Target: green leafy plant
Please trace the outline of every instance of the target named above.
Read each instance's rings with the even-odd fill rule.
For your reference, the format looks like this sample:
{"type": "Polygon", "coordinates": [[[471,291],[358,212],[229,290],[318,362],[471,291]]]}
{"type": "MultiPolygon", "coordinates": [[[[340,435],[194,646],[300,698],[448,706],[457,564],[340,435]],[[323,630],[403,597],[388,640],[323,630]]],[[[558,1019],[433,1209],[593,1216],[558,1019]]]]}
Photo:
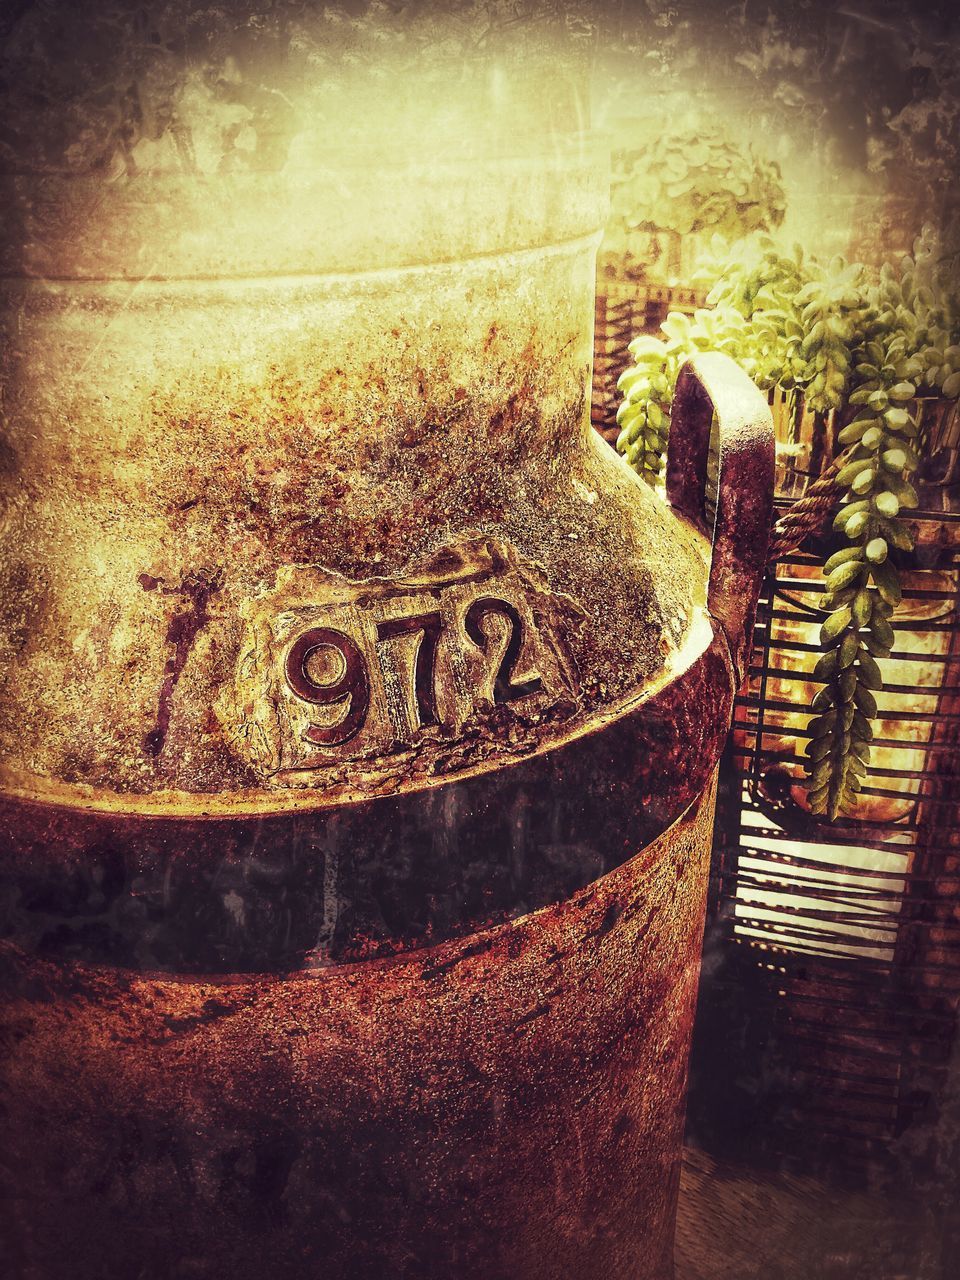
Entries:
{"type": "Polygon", "coordinates": [[[820,656],[813,675],[821,685],[813,703],[807,771],[810,810],[833,818],[854,808],[868,766],[882,673],[877,661],[890,655],[894,640],[891,620],[902,594],[897,557],[914,546],[905,514],[919,503],[912,479],[922,463],[924,401],[960,396],[960,300],[955,263],[942,254],[933,231],[926,227],[910,255],[873,273],[861,265],[806,257],[798,247],[786,254],[766,237],[722,270],[704,308],[690,318],[673,312],[664,323],[662,339],[643,335],[630,344],[634,363],[621,375],[618,448],[648,484],[659,483],[675,379],[684,360],[699,350],[722,350],[737,359],[761,388],[784,392],[796,412],[812,410],[815,431],[847,452],[836,479],[841,492],[832,529],[842,545],[826,559],[820,656]]]}
{"type": "Polygon", "coordinates": [[[643,274],[653,253],[652,242],[660,232],[678,239],[711,232],[726,243],[781,225],[785,210],[785,198],[778,167],[731,140],[720,130],[701,123],[695,128],[665,130],[662,120],[652,122],[640,120],[631,123],[630,131],[643,140],[614,152],[611,188],[611,211],[603,252],[626,275],[643,274]]]}
{"type": "Polygon", "coordinates": [[[889,657],[895,637],[889,620],[901,598],[899,574],[888,556],[891,547],[907,552],[913,548],[912,534],[898,513],[917,506],[917,493],[907,478],[920,464],[913,447],[919,429],[908,407],[916,395],[916,362],[906,358],[904,337],[867,342],[856,367],[858,385],[849,400],[860,408],[855,418],[840,431],[840,443],[852,446],[852,456],[836,477],[849,495],[835,517],[834,528],[850,544],[833,553],[824,565],[827,590],[822,602],[830,611],[819,632],[824,651],[814,670],[814,678],[824,682],[813,700],[814,716],[808,750],[809,805],[812,811],[833,817],[854,807],[870,757],[871,721],[878,711],[874,693],[883,687],[877,657],[889,657]]]}

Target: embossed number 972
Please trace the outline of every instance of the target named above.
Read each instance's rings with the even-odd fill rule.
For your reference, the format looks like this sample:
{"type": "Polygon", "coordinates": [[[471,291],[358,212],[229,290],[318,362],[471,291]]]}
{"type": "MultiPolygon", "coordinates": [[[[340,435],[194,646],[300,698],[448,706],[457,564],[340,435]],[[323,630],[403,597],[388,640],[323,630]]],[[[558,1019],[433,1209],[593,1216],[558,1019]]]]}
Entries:
{"type": "MultiPolygon", "coordinates": [[[[287,652],[284,670],[289,689],[301,700],[319,707],[343,706],[343,715],[334,725],[309,725],[303,736],[315,746],[336,747],[351,741],[364,726],[370,705],[370,679],[367,661],[355,641],[344,632],[328,627],[314,627],[297,638],[287,652]],[[337,658],[338,670],[327,679],[318,678],[313,661],[325,649],[337,658]]],[[[493,684],[493,701],[499,705],[537,692],[543,687],[539,675],[522,682],[513,678],[523,646],[523,620],[518,610],[506,600],[488,596],[475,599],[468,609],[463,623],[467,634],[485,655],[491,644],[482,624],[489,615],[503,618],[508,624],[507,642],[493,684]]],[[[437,724],[436,657],[443,624],[440,611],[380,621],[376,629],[378,644],[403,636],[420,634],[414,669],[414,686],[419,727],[437,724]]]]}

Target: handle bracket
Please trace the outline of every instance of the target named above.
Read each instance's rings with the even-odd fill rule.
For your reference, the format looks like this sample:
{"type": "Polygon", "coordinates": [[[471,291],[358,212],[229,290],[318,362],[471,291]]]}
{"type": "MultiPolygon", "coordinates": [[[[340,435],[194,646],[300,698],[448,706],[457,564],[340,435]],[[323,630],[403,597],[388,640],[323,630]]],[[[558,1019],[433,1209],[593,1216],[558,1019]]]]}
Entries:
{"type": "Polygon", "coordinates": [[[744,679],[752,646],[756,607],[772,524],[774,477],[774,438],[771,412],[764,396],[738,364],[722,353],[702,353],[687,361],[680,371],[674,397],[667,455],[666,492],[672,507],[712,540],[707,607],[727,638],[738,684],[744,679]],[[707,528],[706,499],[708,453],[714,412],[718,421],[719,457],[716,515],[712,531],[707,528]]]}

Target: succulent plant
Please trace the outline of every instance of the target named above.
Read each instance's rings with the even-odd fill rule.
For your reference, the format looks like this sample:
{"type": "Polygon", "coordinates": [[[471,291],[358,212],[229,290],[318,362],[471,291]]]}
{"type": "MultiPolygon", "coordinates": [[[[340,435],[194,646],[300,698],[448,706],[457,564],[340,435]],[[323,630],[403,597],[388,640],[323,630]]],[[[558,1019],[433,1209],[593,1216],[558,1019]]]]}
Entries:
{"type": "Polygon", "coordinates": [[[824,652],[814,668],[814,678],[823,682],[814,699],[807,754],[810,810],[833,817],[854,807],[870,757],[871,721],[878,711],[874,692],[882,688],[882,676],[876,659],[889,657],[895,639],[889,619],[902,598],[899,573],[888,552],[913,550],[913,536],[899,514],[918,505],[917,494],[908,478],[920,465],[914,446],[919,429],[910,404],[916,399],[918,362],[907,356],[904,336],[866,342],[855,368],[857,385],[848,400],[859,412],[839,433],[839,442],[851,448],[851,456],[836,478],[848,495],[834,518],[834,528],[849,544],[834,552],[823,565],[827,588],[821,603],[830,611],[819,632],[824,652]]]}
{"type": "Polygon", "coordinates": [[[632,129],[645,141],[614,152],[611,191],[611,211],[604,253],[617,256],[629,274],[644,264],[644,251],[636,246],[646,244],[650,233],[669,232],[679,237],[711,231],[726,243],[781,224],[785,210],[785,198],[778,166],[757,157],[751,149],[730,141],[722,131],[703,126],[671,132],[658,123],[636,122],[632,129]]]}
{"type": "Polygon", "coordinates": [[[816,431],[835,431],[838,444],[848,451],[836,478],[842,492],[832,529],[843,544],[825,560],[824,620],[819,634],[823,652],[812,674],[822,684],[813,702],[807,772],[810,809],[831,819],[854,808],[869,761],[877,690],[883,688],[878,658],[889,657],[893,643],[891,620],[902,595],[897,557],[913,548],[913,537],[903,515],[919,502],[912,481],[922,453],[920,404],[927,397],[960,397],[960,286],[955,260],[943,254],[932,228],[925,228],[908,256],[873,273],[862,265],[805,256],[799,247],[785,253],[768,236],[753,242],[722,270],[708,298],[709,307],[690,318],[672,313],[663,324],[664,340],[643,336],[630,344],[634,362],[622,375],[619,449],[648,483],[658,483],[676,377],[685,358],[706,348],[728,352],[763,389],[779,388],[813,411],[816,431]]]}

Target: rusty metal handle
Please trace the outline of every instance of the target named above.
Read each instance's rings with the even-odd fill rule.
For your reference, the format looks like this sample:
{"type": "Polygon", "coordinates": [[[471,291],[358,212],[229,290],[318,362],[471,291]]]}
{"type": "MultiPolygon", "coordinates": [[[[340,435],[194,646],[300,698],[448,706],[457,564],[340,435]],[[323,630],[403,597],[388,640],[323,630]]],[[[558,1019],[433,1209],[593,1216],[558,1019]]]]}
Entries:
{"type": "Polygon", "coordinates": [[[707,607],[726,635],[738,682],[743,680],[748,665],[754,619],[772,521],[774,477],[774,438],[771,412],[763,394],[735,362],[721,353],[703,353],[686,362],[679,375],[673,402],[667,457],[666,490],[671,505],[709,537],[706,512],[706,488],[711,425],[716,411],[719,434],[719,464],[707,607]]]}

